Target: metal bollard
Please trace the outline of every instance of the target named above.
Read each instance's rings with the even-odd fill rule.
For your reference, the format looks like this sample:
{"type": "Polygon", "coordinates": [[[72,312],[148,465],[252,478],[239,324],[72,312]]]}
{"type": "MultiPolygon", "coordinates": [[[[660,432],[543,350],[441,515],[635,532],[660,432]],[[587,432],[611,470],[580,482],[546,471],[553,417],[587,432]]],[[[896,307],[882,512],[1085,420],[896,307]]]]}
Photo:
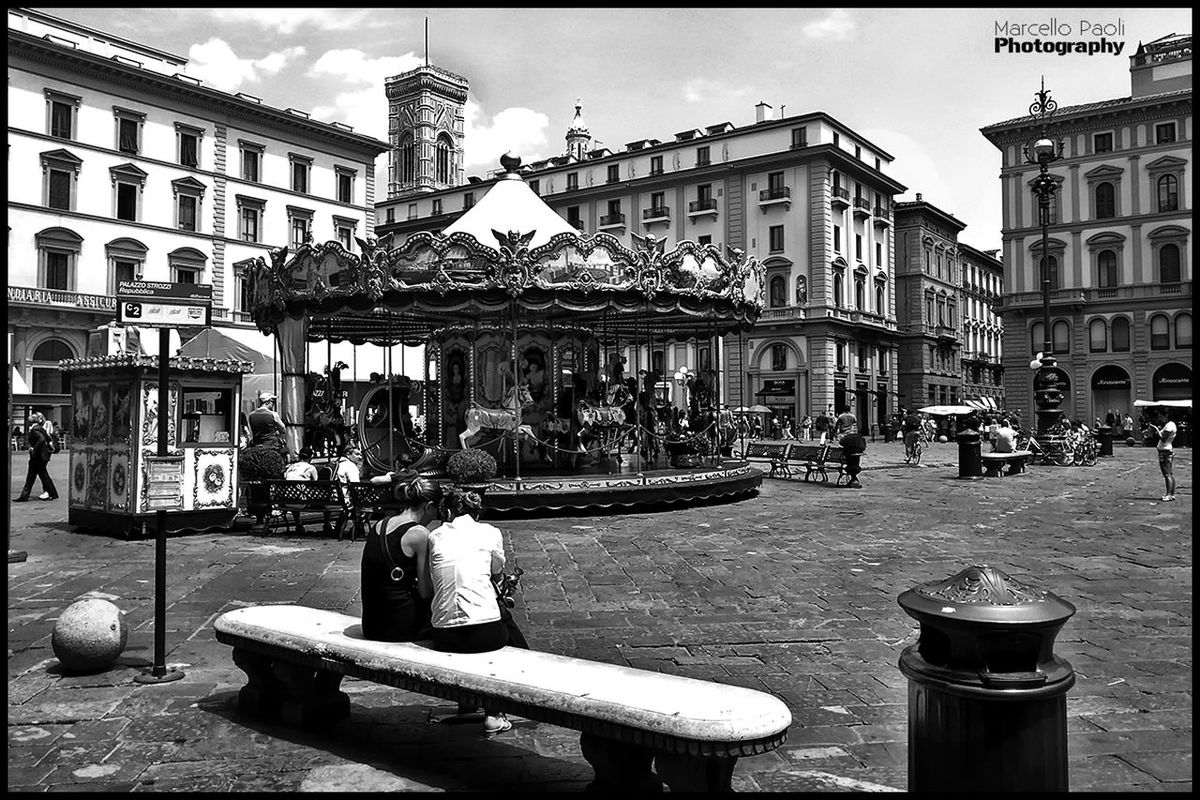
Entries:
{"type": "Polygon", "coordinates": [[[983,476],[981,453],[981,444],[982,434],[977,431],[968,429],[958,433],[956,437],[959,448],[959,479],[970,479],[979,478],[983,476]]]}
{"type": "Polygon", "coordinates": [[[1053,642],[1059,630],[1075,612],[1075,606],[1050,593],[1025,586],[1000,571],[985,565],[970,567],[947,579],[924,584],[900,594],[898,604],[920,624],[920,641],[904,650],[898,663],[909,681],[908,722],[908,791],[992,792],[997,791],[1068,791],[1066,694],[1076,680],[1071,664],[1053,655],[1053,642]]]}

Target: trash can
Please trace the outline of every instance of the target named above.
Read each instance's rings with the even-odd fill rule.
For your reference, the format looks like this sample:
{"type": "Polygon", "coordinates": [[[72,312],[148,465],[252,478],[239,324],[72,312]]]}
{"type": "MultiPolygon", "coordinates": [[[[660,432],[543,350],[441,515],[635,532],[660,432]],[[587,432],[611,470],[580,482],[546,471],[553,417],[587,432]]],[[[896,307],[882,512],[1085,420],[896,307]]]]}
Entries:
{"type": "Polygon", "coordinates": [[[1068,791],[1066,694],[1076,680],[1070,664],[1052,653],[1055,635],[1076,610],[1072,604],[1048,592],[1019,583],[1001,571],[985,566],[972,566],[947,579],[920,585],[899,595],[898,604],[921,625],[919,641],[902,651],[898,668],[908,679],[908,791],[914,792],[1068,791]]]}
{"type": "Polygon", "coordinates": [[[1109,426],[1099,426],[1097,432],[1099,447],[1098,455],[1101,457],[1111,457],[1114,455],[1113,448],[1113,429],[1109,426]]]}
{"type": "Polygon", "coordinates": [[[956,434],[959,448],[959,478],[970,479],[982,477],[981,440],[982,436],[979,431],[967,429],[956,434]]]}

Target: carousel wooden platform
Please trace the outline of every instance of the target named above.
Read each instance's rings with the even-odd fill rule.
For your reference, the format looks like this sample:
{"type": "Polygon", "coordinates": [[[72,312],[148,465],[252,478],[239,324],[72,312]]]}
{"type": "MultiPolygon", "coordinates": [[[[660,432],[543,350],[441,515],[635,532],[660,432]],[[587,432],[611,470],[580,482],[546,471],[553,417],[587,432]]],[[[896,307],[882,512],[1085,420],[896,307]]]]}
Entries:
{"type": "Polygon", "coordinates": [[[541,471],[524,474],[519,478],[495,478],[490,481],[485,500],[488,514],[503,517],[517,517],[552,512],[655,510],[659,508],[715,502],[728,502],[753,496],[761,485],[763,474],[758,468],[744,461],[727,459],[690,468],[640,468],[636,458],[627,457],[624,464],[612,466],[612,473],[606,466],[598,465],[566,472],[541,471]]]}

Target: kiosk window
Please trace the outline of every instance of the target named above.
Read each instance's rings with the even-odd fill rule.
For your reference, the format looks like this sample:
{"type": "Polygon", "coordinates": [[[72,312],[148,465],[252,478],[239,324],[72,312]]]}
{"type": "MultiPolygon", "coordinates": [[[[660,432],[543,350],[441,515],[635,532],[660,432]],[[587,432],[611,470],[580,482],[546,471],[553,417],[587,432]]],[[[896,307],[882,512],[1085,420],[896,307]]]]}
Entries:
{"type": "Polygon", "coordinates": [[[206,443],[221,443],[228,444],[232,442],[232,418],[231,414],[233,394],[232,388],[206,388],[185,386],[182,390],[182,440],[183,444],[206,443]]]}

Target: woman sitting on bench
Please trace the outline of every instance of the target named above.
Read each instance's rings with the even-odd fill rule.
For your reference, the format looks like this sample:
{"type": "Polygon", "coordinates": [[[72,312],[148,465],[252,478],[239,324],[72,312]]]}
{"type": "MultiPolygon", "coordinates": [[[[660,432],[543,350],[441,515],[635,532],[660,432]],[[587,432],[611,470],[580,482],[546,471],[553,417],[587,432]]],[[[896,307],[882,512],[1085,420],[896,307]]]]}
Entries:
{"type": "MultiPolygon", "coordinates": [[[[429,535],[429,569],[433,590],[432,612],[433,640],[436,649],[449,652],[478,653],[499,649],[507,645],[528,649],[528,645],[503,604],[499,602],[495,583],[501,576],[505,563],[502,534],[495,526],[478,521],[483,509],[481,495],[475,490],[449,486],[445,491],[441,506],[443,524],[429,535]]],[[[509,730],[513,726],[504,714],[492,714],[485,709],[484,730],[489,736],[509,730]]]]}
{"type": "Polygon", "coordinates": [[[399,474],[393,482],[394,497],[405,504],[403,511],[373,523],[368,530],[361,563],[361,588],[363,612],[363,633],[366,639],[381,641],[411,641],[430,637],[430,598],[433,593],[427,566],[427,549],[430,530],[437,527],[442,490],[436,482],[415,474],[399,474]]]}

